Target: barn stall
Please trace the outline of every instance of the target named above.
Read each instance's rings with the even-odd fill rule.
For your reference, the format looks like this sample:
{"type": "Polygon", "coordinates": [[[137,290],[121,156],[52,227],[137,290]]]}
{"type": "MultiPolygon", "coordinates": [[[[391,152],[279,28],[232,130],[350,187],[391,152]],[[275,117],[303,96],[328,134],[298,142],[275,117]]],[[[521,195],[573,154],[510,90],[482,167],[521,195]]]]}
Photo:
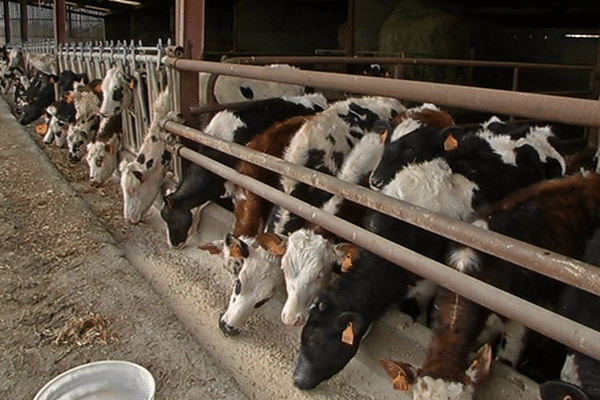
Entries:
{"type": "MultiPolygon", "coordinates": [[[[530,306],[522,301],[448,269],[442,269],[430,260],[424,260],[400,247],[375,238],[368,232],[346,224],[259,184],[248,180],[194,152],[192,142],[198,142],[260,164],[268,168],[418,225],[439,234],[597,294],[597,270],[593,267],[482,231],[464,223],[428,213],[414,206],[390,199],[358,187],[351,187],[326,175],[319,175],[247,150],[240,146],[215,140],[201,133],[202,123],[198,115],[217,110],[215,104],[198,104],[200,86],[189,83],[198,81],[198,72],[204,72],[297,84],[333,92],[332,98],[348,93],[390,96],[409,102],[431,102],[443,107],[470,111],[464,114],[466,123],[473,123],[473,111],[482,115],[496,114],[522,119],[562,124],[576,129],[575,144],[595,147],[595,130],[600,124],[600,111],[597,100],[524,92],[518,90],[523,83],[522,71],[532,69],[538,70],[578,72],[588,76],[596,69],[591,65],[566,65],[508,62],[401,57],[265,56],[225,58],[223,62],[203,61],[203,35],[180,28],[198,24],[189,24],[194,18],[186,8],[190,5],[179,1],[175,4],[176,38],[174,46],[168,40],[153,48],[127,41],[112,43],[98,42],[85,45],[60,44],[54,49],[54,43],[23,45],[26,53],[55,53],[61,70],[68,69],[87,73],[92,77],[101,77],[107,68],[116,64],[136,75],[143,84],[137,88],[132,109],[127,111],[124,127],[126,149],[133,154],[139,148],[151,113],[150,106],[159,91],[167,85],[174,88],[175,95],[171,100],[172,110],[186,118],[185,125],[170,121],[163,122],[164,129],[181,137],[181,143],[170,147],[174,154],[204,166],[249,189],[346,238],[450,289],[529,326],[551,337],[596,357],[600,354],[598,333],[571,323],[544,310],[530,306]],[[420,65],[423,69],[420,77],[440,76],[439,72],[426,72],[428,67],[462,69],[504,69],[512,79],[509,90],[417,81],[412,79],[419,73],[404,70],[408,66],[420,65]],[[342,75],[317,70],[318,66],[369,64],[375,62],[391,66],[396,79],[342,75]],[[285,63],[302,67],[299,71],[278,71],[244,64],[268,64],[285,63]]],[[[595,79],[589,79],[589,90],[580,89],[586,97],[597,98],[595,79]]],[[[182,163],[178,162],[170,176],[175,182],[180,179],[182,163]]],[[[346,10],[351,16],[357,5],[364,7],[366,3],[350,2],[346,10]]],[[[353,34],[345,38],[352,55],[353,34]]],[[[234,49],[245,46],[236,39],[234,49]]],[[[245,25],[241,22],[234,31],[238,32],[245,25]]],[[[452,74],[450,81],[457,80],[457,74],[452,74]]],[[[245,9],[240,4],[237,13],[245,9]]]]}

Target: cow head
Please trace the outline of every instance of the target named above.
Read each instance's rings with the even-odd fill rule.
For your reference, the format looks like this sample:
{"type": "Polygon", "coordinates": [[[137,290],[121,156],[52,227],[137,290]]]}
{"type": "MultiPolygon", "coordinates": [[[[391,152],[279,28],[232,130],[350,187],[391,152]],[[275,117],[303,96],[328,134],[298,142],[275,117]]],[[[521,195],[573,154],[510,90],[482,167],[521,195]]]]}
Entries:
{"type": "Polygon", "coordinates": [[[335,244],[328,239],[308,229],[300,229],[289,236],[285,247],[280,246],[284,253],[281,262],[281,267],[284,273],[286,288],[288,296],[282,311],[281,318],[286,326],[301,326],[304,322],[309,307],[315,299],[329,284],[334,264],[341,265],[345,259],[346,253],[343,248],[349,244],[335,244]]]}
{"type": "Polygon", "coordinates": [[[121,144],[119,135],[115,134],[106,142],[99,140],[88,144],[87,149],[86,160],[89,167],[90,180],[93,186],[100,186],[110,178],[117,168],[118,158],[118,152],[120,149],[121,144]]]}
{"type": "Polygon", "coordinates": [[[166,150],[164,141],[160,140],[155,136],[151,135],[148,139],[142,146],[135,160],[131,161],[122,161],[119,168],[121,172],[121,186],[123,194],[124,206],[124,219],[134,224],[140,222],[145,212],[149,209],[160,192],[161,187],[170,158],[171,154],[166,150]]]}
{"type": "Polygon", "coordinates": [[[88,143],[90,142],[90,135],[85,129],[81,129],[78,125],[71,125],[68,130],[67,135],[68,160],[75,163],[78,162],[85,156],[88,143]]]}
{"type": "Polygon", "coordinates": [[[445,377],[435,377],[416,367],[407,363],[384,360],[379,360],[391,377],[394,389],[406,392],[412,392],[412,400],[473,400],[476,388],[490,377],[493,365],[492,348],[491,344],[486,344],[480,348],[472,362],[471,366],[466,370],[462,376],[457,379],[452,379],[445,377]]]}
{"type": "MultiPolygon", "coordinates": [[[[67,138],[67,130],[70,124],[74,122],[75,116],[75,108],[72,99],[66,95],[63,99],[48,106],[45,111],[48,119],[48,129],[47,136],[53,138],[57,146],[61,148],[65,145],[67,138]]],[[[44,140],[45,144],[49,144],[49,141],[44,140]]]]}
{"type": "Polygon", "coordinates": [[[308,318],[301,335],[301,346],[297,364],[293,374],[294,385],[303,390],[309,390],[314,388],[323,381],[330,378],[344,368],[357,352],[360,342],[368,330],[369,324],[365,323],[361,315],[356,312],[342,308],[326,291],[318,298],[310,309],[308,318]]]}
{"type": "Polygon", "coordinates": [[[398,171],[410,164],[424,162],[440,156],[446,151],[450,151],[458,143],[456,137],[445,130],[440,133],[440,130],[453,126],[453,120],[449,115],[430,104],[407,110],[394,119],[399,122],[397,126],[389,125],[380,125],[381,140],[384,145],[384,151],[379,164],[371,174],[369,181],[372,189],[379,190],[393,179],[398,171]]]}
{"type": "Polygon", "coordinates": [[[235,335],[239,334],[244,324],[253,312],[270,300],[283,285],[283,276],[280,266],[281,256],[273,256],[273,248],[279,245],[277,237],[269,234],[260,234],[255,238],[238,238],[228,233],[225,239],[223,248],[219,251],[225,257],[226,267],[233,277],[233,289],[227,310],[220,318],[219,325],[222,331],[227,335],[235,335]]]}
{"type": "Polygon", "coordinates": [[[109,116],[113,116],[120,113],[124,109],[129,107],[133,99],[133,89],[137,84],[136,80],[132,75],[127,75],[122,69],[116,66],[108,70],[102,82],[101,89],[102,87],[103,100],[99,110],[100,114],[105,117],[109,116]]]}

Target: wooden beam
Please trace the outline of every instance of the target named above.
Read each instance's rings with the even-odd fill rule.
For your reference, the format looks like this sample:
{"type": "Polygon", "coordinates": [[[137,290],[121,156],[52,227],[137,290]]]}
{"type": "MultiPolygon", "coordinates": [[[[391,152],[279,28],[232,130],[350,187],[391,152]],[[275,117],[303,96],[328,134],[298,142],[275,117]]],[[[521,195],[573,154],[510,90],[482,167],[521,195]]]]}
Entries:
{"type": "Polygon", "coordinates": [[[11,34],[10,17],[9,4],[9,0],[3,0],[4,23],[5,45],[8,44],[11,40],[11,34]]]}
{"type": "Polygon", "coordinates": [[[54,38],[55,44],[63,44],[67,42],[66,25],[66,4],[65,0],[54,0],[54,38]]]}
{"type": "MultiPolygon", "coordinates": [[[[181,46],[184,50],[183,58],[195,60],[202,60],[204,55],[205,4],[205,0],[175,0],[175,15],[176,13],[175,33],[176,45],[181,46]]],[[[192,124],[196,119],[191,116],[189,111],[190,107],[198,105],[200,99],[198,86],[199,84],[198,73],[190,72],[181,72],[180,76],[181,82],[181,91],[180,95],[181,105],[181,113],[186,118],[186,123],[192,124]]]]}
{"type": "Polygon", "coordinates": [[[20,18],[21,24],[20,28],[21,40],[23,43],[28,41],[28,21],[27,4],[27,0],[20,0],[20,18]]]}

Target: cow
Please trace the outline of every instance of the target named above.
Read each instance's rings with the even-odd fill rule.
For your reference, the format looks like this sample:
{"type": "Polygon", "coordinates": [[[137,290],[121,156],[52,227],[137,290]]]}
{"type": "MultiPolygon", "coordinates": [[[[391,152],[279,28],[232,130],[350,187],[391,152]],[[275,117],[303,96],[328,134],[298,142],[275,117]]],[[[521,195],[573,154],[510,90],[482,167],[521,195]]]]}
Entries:
{"type": "MultiPolygon", "coordinates": [[[[290,234],[282,261],[282,268],[285,274],[288,299],[282,312],[282,320],[286,325],[299,326],[303,323],[308,307],[329,283],[332,267],[339,264],[346,258],[348,251],[356,251],[353,246],[347,243],[334,243],[335,237],[313,224],[305,227],[290,234]]],[[[364,136],[346,159],[337,176],[341,180],[357,184],[364,184],[366,179],[378,164],[383,152],[383,144],[378,134],[386,135],[390,128],[388,120],[379,120],[380,127],[375,129],[379,134],[374,132],[364,136]]],[[[452,126],[454,122],[451,116],[431,104],[405,110],[394,117],[394,121],[406,119],[427,121],[428,125],[436,125],[440,128],[452,126]]],[[[325,203],[322,208],[329,213],[344,217],[352,223],[360,223],[360,218],[364,212],[364,208],[360,208],[350,202],[342,202],[341,196],[334,196],[325,203]]]]}
{"type": "Polygon", "coordinates": [[[103,99],[99,109],[99,113],[104,119],[119,114],[130,106],[133,100],[133,90],[137,84],[137,80],[132,76],[125,73],[120,66],[115,66],[107,71],[102,81],[101,88],[103,95],[103,99]]]}
{"type": "MultiPolygon", "coordinates": [[[[332,174],[337,173],[343,166],[344,160],[355,146],[363,137],[371,134],[373,124],[381,119],[389,119],[405,109],[398,100],[378,97],[367,97],[340,101],[333,104],[326,110],[308,119],[294,135],[283,154],[284,160],[332,174]]],[[[228,310],[220,320],[220,327],[226,334],[239,333],[245,320],[237,317],[234,322],[227,319],[232,312],[245,305],[250,305],[251,301],[239,301],[242,295],[253,296],[252,288],[256,286],[263,292],[269,283],[271,292],[276,292],[277,279],[267,280],[263,278],[265,267],[278,268],[285,250],[286,236],[301,228],[303,223],[300,219],[278,206],[274,206],[267,223],[266,231],[257,238],[259,244],[268,251],[255,252],[249,257],[243,258],[242,270],[244,271],[243,293],[231,297],[228,310]],[[268,257],[261,262],[254,257],[268,257]]],[[[313,193],[304,185],[282,176],[279,183],[285,192],[297,196],[313,205],[320,206],[331,197],[313,193]]],[[[325,273],[319,280],[326,283],[329,274],[325,273]]],[[[283,311],[284,322],[288,323],[287,308],[283,311]]],[[[237,311],[246,317],[251,314],[247,311],[237,311]]],[[[296,304],[302,308],[292,297],[289,304],[296,304]]],[[[295,297],[297,292],[291,292],[295,297]]],[[[293,325],[295,320],[288,324],[293,325]]]]}
{"type": "MultiPolygon", "coordinates": [[[[568,349],[566,358],[560,376],[560,381],[548,381],[540,386],[541,400],[562,400],[570,396],[574,400],[600,400],[600,387],[599,383],[600,369],[600,362],[574,349],[568,349]]],[[[597,312],[600,307],[600,297],[576,287],[568,287],[560,296],[557,312],[567,317],[596,330],[600,331],[600,319],[597,312]]],[[[598,266],[600,265],[600,229],[597,229],[586,245],[585,252],[581,260],[587,263],[598,266]]]]}
{"type": "Polygon", "coordinates": [[[100,117],[98,113],[99,107],[102,101],[101,80],[96,78],[86,85],[82,83],[76,83],[71,94],[76,110],[75,123],[69,126],[67,135],[68,157],[71,162],[79,162],[85,154],[87,144],[94,139],[99,127],[100,117]]]}
{"type": "MultiPolygon", "coordinates": [[[[297,115],[310,115],[322,110],[327,107],[326,100],[320,93],[295,97],[273,98],[249,103],[233,111],[221,111],[215,115],[205,129],[206,133],[221,139],[244,145],[256,135],[262,132],[278,121],[282,121],[297,115]]],[[[220,198],[225,192],[224,180],[211,172],[193,163],[184,173],[183,178],[175,191],[165,196],[161,216],[167,227],[167,234],[170,245],[174,247],[183,247],[189,236],[192,225],[192,209],[213,200],[220,198]]],[[[233,157],[225,156],[221,153],[204,147],[201,152],[229,165],[234,165],[235,161],[233,157]]]]}
{"type": "Polygon", "coordinates": [[[47,107],[45,111],[48,121],[46,126],[47,131],[44,137],[43,141],[47,146],[53,142],[60,148],[64,147],[66,141],[67,131],[69,127],[75,120],[76,112],[74,103],[72,98],[67,95],[65,95],[58,101],[53,103],[47,107]]]}
{"type": "Polygon", "coordinates": [[[169,93],[168,89],[160,94],[154,103],[152,120],[144,141],[133,160],[122,160],[119,166],[121,174],[120,183],[123,195],[123,213],[125,221],[135,224],[141,221],[144,214],[150,207],[160,192],[161,186],[165,177],[167,169],[171,159],[171,153],[166,149],[167,141],[166,135],[159,130],[158,121],[166,117],[169,110],[169,93]]]}
{"type": "MultiPolygon", "coordinates": [[[[536,181],[554,177],[549,173],[564,174],[565,164],[561,152],[548,144],[555,141],[549,127],[525,127],[504,124],[505,133],[494,133],[496,120],[490,120],[479,130],[466,133],[456,127],[447,128],[433,135],[435,142],[445,144],[442,155],[412,162],[401,156],[407,142],[413,142],[413,133],[423,129],[423,125],[406,120],[400,123],[391,135],[384,136],[385,148],[379,165],[370,177],[370,182],[388,182],[380,186],[373,187],[382,193],[455,218],[467,219],[476,207],[496,201],[511,192],[536,181]],[[390,151],[399,155],[399,167],[382,164],[396,162],[395,157],[385,154],[390,151]]],[[[408,299],[422,296],[422,289],[430,290],[431,284],[379,256],[364,250],[360,250],[350,270],[340,278],[314,302],[302,332],[300,353],[294,375],[294,384],[301,389],[312,389],[341,370],[356,353],[362,339],[373,321],[383,314],[389,305],[395,302],[404,303],[408,299]],[[349,343],[340,341],[341,333],[351,329],[353,339],[349,343]]],[[[448,241],[428,231],[373,210],[363,221],[363,226],[379,235],[438,261],[444,261],[448,241]]],[[[426,142],[424,148],[432,147],[426,142]]]]}
{"type": "Polygon", "coordinates": [[[86,147],[86,160],[90,170],[90,180],[93,186],[100,186],[118,170],[119,152],[122,146],[122,112],[132,104],[133,98],[133,90],[137,84],[137,80],[132,76],[125,73],[121,67],[115,66],[106,72],[101,84],[102,96],[102,102],[98,111],[100,119],[96,136],[86,147]]]}
{"type": "Polygon", "coordinates": [[[88,165],[90,181],[93,186],[99,187],[109,179],[117,169],[118,165],[118,154],[121,149],[122,143],[121,137],[122,129],[122,115],[120,113],[110,117],[103,117],[100,121],[96,137],[86,146],[86,152],[85,159],[88,165]]]}
{"type": "Polygon", "coordinates": [[[23,116],[19,122],[23,125],[27,125],[41,117],[48,106],[54,102],[55,98],[55,83],[58,77],[54,76],[42,75],[40,88],[31,102],[23,107],[23,116]]]}
{"type": "MultiPolygon", "coordinates": [[[[305,95],[305,87],[297,85],[265,81],[225,75],[220,75],[215,78],[213,93],[214,97],[218,104],[234,103],[255,100],[259,100],[277,97],[293,97],[305,95]]],[[[201,104],[210,104],[208,93],[209,84],[213,75],[208,73],[200,73],[201,100],[201,104]]],[[[267,66],[265,68],[288,69],[295,68],[284,64],[275,64],[267,66]]]]}
{"type": "MultiPolygon", "coordinates": [[[[582,258],[586,243],[600,226],[600,174],[586,173],[558,179],[544,181],[514,192],[498,202],[485,206],[474,215],[472,223],[478,227],[500,233],[569,257],[582,258]]],[[[491,311],[449,290],[440,288],[434,317],[433,334],[423,365],[417,369],[410,365],[402,365],[409,379],[414,399],[472,399],[478,386],[491,376],[493,363],[491,347],[489,343],[480,348],[470,366],[469,354],[491,311]]],[[[534,303],[556,306],[566,287],[564,283],[519,267],[509,262],[465,246],[455,245],[449,252],[448,263],[452,268],[491,284],[534,303]]]]}
{"type": "Polygon", "coordinates": [[[241,328],[254,311],[260,308],[277,294],[284,292],[284,277],[280,265],[281,255],[274,255],[271,246],[278,244],[271,242],[272,237],[261,233],[254,237],[236,237],[230,233],[225,236],[224,244],[220,250],[226,262],[225,266],[233,277],[233,288],[230,298],[228,308],[219,320],[219,327],[226,336],[240,335],[241,328]]]}
{"type": "MultiPolygon", "coordinates": [[[[241,333],[241,328],[257,304],[263,305],[276,293],[283,290],[284,279],[280,266],[281,256],[267,254],[271,251],[268,237],[259,232],[264,220],[268,216],[273,205],[259,196],[240,186],[227,182],[227,192],[233,201],[236,220],[233,231],[226,236],[224,247],[216,243],[201,246],[202,249],[223,255],[229,271],[234,276],[234,286],[226,312],[220,317],[219,326],[226,335],[235,335],[241,333]]],[[[263,132],[255,136],[246,144],[247,148],[280,158],[293,136],[311,116],[296,116],[287,120],[276,123],[263,132]]],[[[273,186],[277,184],[279,176],[275,173],[248,162],[239,161],[235,167],[238,172],[273,186]]]]}

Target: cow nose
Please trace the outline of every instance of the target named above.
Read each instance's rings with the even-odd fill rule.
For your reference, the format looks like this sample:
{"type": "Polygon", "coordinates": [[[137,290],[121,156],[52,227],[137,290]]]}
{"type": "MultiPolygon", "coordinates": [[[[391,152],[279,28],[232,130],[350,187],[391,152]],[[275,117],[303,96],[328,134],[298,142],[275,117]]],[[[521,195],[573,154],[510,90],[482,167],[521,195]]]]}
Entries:
{"type": "Polygon", "coordinates": [[[373,175],[372,174],[369,178],[369,182],[370,186],[373,190],[380,190],[383,185],[383,184],[382,180],[373,175]]]}
{"type": "Polygon", "coordinates": [[[227,336],[234,336],[239,334],[241,329],[228,325],[227,321],[220,317],[219,326],[223,333],[227,336]]]}

